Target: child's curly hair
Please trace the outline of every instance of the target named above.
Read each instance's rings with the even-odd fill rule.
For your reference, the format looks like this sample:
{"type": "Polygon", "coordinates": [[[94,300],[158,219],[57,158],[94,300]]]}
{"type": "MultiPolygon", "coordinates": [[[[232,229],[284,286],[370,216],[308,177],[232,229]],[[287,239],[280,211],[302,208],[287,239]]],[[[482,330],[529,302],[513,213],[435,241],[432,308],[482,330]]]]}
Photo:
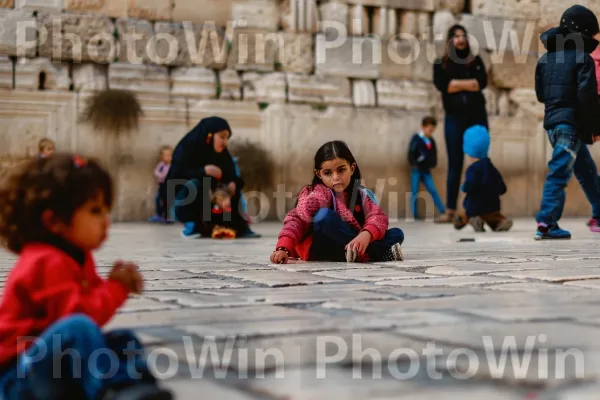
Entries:
{"type": "Polygon", "coordinates": [[[49,209],[63,222],[69,224],[76,210],[98,195],[102,195],[106,206],[110,209],[113,203],[113,182],[110,176],[97,161],[86,159],[80,156],[71,154],[56,154],[48,158],[32,159],[15,168],[3,182],[0,188],[0,244],[19,255],[25,244],[49,239],[52,235],[42,224],[42,213],[49,209]]]}

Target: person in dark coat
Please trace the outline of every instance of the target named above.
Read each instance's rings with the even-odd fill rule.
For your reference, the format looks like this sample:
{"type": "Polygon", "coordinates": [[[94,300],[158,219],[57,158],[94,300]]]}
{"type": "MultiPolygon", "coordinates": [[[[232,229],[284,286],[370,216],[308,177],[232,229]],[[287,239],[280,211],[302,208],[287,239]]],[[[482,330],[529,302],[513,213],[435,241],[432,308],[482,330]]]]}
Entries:
{"type": "Polygon", "coordinates": [[[215,116],[202,119],[179,143],[174,151],[170,170],[166,180],[169,187],[176,188],[171,190],[175,195],[174,207],[176,219],[184,223],[183,236],[188,238],[197,237],[211,237],[216,224],[212,219],[212,196],[217,187],[226,187],[231,197],[231,210],[229,215],[223,215],[219,223],[221,227],[226,220],[227,228],[233,229],[236,233],[236,237],[256,237],[260,236],[250,230],[247,220],[241,214],[239,204],[244,181],[237,175],[233,159],[227,148],[228,142],[231,136],[231,128],[225,119],[215,116]]]}
{"type": "Polygon", "coordinates": [[[437,149],[435,140],[433,134],[437,125],[437,120],[433,117],[429,116],[422,119],[421,131],[413,135],[409,144],[408,159],[411,166],[411,206],[414,220],[419,220],[416,201],[421,181],[432,197],[436,206],[441,214],[445,214],[445,209],[437,191],[431,173],[431,169],[437,167],[437,149]]]}
{"type": "Polygon", "coordinates": [[[466,194],[463,204],[465,215],[456,215],[454,226],[457,230],[470,223],[476,232],[485,232],[485,223],[494,231],[498,232],[510,230],[514,222],[502,215],[501,210],[500,196],[506,193],[507,189],[501,174],[496,168],[488,156],[490,144],[490,137],[487,128],[477,125],[465,131],[463,148],[470,164],[465,175],[465,180],[460,189],[466,194]]]}
{"type": "Polygon", "coordinates": [[[484,63],[479,56],[472,54],[467,35],[466,29],[460,25],[454,25],[449,30],[446,54],[434,64],[434,84],[441,93],[445,112],[445,137],[448,160],[446,212],[436,221],[440,223],[451,223],[455,215],[464,161],[463,144],[463,134],[471,126],[480,125],[488,127],[486,104],[482,91],[487,85],[487,75],[484,63]]]}
{"type": "MultiPolygon", "coordinates": [[[[561,18],[560,26],[542,33],[541,39],[547,51],[538,62],[535,73],[535,88],[538,101],[545,104],[544,126],[553,149],[552,157],[548,164],[549,170],[544,187],[541,207],[536,217],[538,226],[535,239],[571,239],[571,233],[560,228],[558,222],[563,212],[565,200],[565,187],[574,172],[592,207],[592,216],[595,221],[600,221],[600,187],[595,164],[586,145],[591,144],[600,139],[600,111],[594,60],[590,55],[597,47],[599,42],[593,38],[600,30],[597,18],[592,11],[582,6],[576,5],[566,10],[561,18]]],[[[589,227],[594,231],[599,231],[597,222],[589,227]]]]}

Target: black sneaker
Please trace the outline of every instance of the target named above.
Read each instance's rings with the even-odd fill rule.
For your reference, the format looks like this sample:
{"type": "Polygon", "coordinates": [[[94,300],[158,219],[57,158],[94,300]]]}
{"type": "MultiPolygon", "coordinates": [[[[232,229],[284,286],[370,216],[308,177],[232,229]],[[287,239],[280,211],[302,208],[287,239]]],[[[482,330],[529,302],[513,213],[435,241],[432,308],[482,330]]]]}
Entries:
{"type": "Polygon", "coordinates": [[[476,216],[469,219],[469,223],[473,228],[476,232],[485,232],[484,222],[482,218],[478,216],[476,216]]]}

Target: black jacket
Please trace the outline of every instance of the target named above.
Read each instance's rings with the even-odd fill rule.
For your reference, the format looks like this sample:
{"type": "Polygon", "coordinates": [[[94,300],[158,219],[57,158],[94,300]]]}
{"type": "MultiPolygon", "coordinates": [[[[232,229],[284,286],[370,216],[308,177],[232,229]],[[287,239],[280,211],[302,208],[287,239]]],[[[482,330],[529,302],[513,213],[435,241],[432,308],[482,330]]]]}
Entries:
{"type": "Polygon", "coordinates": [[[473,163],[466,171],[465,181],[460,189],[467,194],[463,203],[467,217],[479,216],[493,212],[500,211],[500,196],[506,193],[507,189],[500,173],[494,166],[489,158],[485,158],[473,163]]]}
{"type": "Polygon", "coordinates": [[[437,152],[435,140],[433,138],[429,138],[431,142],[431,148],[428,148],[422,137],[417,132],[411,139],[409,146],[408,156],[409,164],[414,167],[418,168],[423,171],[426,172],[437,166],[437,152]]]}
{"type": "Polygon", "coordinates": [[[438,59],[434,65],[434,83],[437,89],[441,92],[444,108],[446,113],[463,115],[468,114],[472,114],[477,116],[486,114],[486,101],[481,91],[487,86],[487,75],[484,63],[479,56],[476,56],[471,64],[460,64],[448,61],[445,65],[443,61],[438,59]],[[452,79],[476,79],[480,87],[480,91],[476,92],[463,91],[455,93],[448,93],[448,86],[452,79]]]}
{"type": "Polygon", "coordinates": [[[545,104],[544,128],[548,130],[560,124],[569,124],[576,128],[582,141],[587,144],[593,144],[592,135],[600,131],[600,108],[598,104],[597,82],[595,72],[595,64],[589,53],[594,50],[598,42],[592,39],[583,38],[583,46],[576,47],[575,41],[571,40],[564,41],[564,45],[559,45],[563,41],[557,38],[561,33],[560,28],[554,28],[541,34],[541,39],[548,52],[542,56],[537,65],[535,75],[535,85],[537,100],[545,104]],[[559,50],[558,45],[564,48],[559,50]]]}

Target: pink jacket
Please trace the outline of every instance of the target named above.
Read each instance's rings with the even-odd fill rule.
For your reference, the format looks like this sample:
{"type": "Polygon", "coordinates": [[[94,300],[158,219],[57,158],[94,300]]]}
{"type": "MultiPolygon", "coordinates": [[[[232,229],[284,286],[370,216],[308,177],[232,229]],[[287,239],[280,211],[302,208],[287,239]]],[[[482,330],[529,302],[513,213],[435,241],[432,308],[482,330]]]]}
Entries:
{"type": "Polygon", "coordinates": [[[307,234],[311,225],[314,216],[320,208],[330,208],[335,200],[336,211],[345,222],[360,231],[368,231],[372,237],[370,242],[380,240],[385,236],[388,229],[389,219],[383,210],[361,189],[362,203],[365,220],[364,226],[360,226],[353,213],[346,205],[347,194],[337,195],[334,200],[331,190],[322,184],[317,184],[313,190],[309,185],[300,192],[297,206],[287,214],[282,231],[280,232],[276,248],[284,247],[290,251],[292,257],[298,257],[304,260],[308,259],[309,250],[312,243],[312,236],[307,234]]]}
{"type": "Polygon", "coordinates": [[[598,92],[600,95],[600,46],[599,46],[590,54],[593,59],[595,63],[596,78],[597,80],[598,88],[598,92]]]}
{"type": "Polygon", "coordinates": [[[165,180],[170,168],[170,164],[166,164],[166,163],[161,161],[157,166],[154,171],[154,175],[156,178],[158,183],[164,183],[165,180]]]}

